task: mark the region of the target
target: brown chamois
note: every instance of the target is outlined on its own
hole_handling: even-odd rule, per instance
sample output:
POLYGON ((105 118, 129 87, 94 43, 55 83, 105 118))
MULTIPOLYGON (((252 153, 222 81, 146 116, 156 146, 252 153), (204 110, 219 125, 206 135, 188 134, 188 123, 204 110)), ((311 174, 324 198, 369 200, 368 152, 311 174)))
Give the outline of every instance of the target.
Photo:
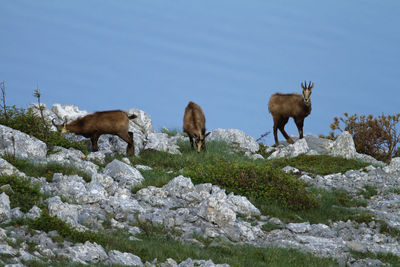
POLYGON ((284 127, 288 121, 291 116, 293 118, 298 129, 300 139, 303 138, 303 128, 304 120, 311 112, 311 101, 310 97, 314 83, 309 82, 308 86, 306 81, 305 84, 301 83, 302 91, 302 95, 298 94, 285 94, 277 93, 272 95, 269 101, 268 105, 269 111, 273 118, 274 123, 273 128, 273 132, 276 146, 280 145, 279 144, 277 134, 277 130, 279 129, 288 142, 292 144, 295 142, 291 139, 288 135, 284 129, 284 127))
POLYGON ((187 133, 189 137, 190 142, 192 149, 194 149, 193 140, 194 137, 197 149, 197 152, 200 152, 203 147, 204 151, 206 148, 205 139, 211 132, 206 133, 205 122, 205 116, 203 111, 201 107, 194 102, 190 101, 185 109, 184 117, 183 122, 183 131, 187 133))
POLYGON ((133 133, 128 131, 129 127, 129 120, 136 118, 136 115, 129 115, 125 112, 120 110, 112 110, 110 111, 106 111, 96 112, 77 119, 69 123, 65 122, 59 125, 55 124, 53 118, 52 122, 55 127, 63 133, 71 132, 91 139, 92 146, 94 151, 98 151, 98 144, 97 144, 99 137, 103 134, 107 134, 116 135, 128 143, 126 151, 127 154, 134 154, 134 148, 133 133))

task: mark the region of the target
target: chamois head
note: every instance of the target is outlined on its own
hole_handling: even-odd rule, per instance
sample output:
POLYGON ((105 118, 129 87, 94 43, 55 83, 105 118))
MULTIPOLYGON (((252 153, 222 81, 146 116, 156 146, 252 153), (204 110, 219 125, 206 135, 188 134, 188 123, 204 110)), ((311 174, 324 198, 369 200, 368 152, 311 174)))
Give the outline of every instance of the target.
POLYGON ((204 134, 206 135, 200 134, 200 136, 196 134, 193 135, 193 137, 194 137, 197 149, 197 152, 200 152, 202 148, 204 149, 206 148, 205 139, 210 133, 209 131, 208 133, 204 134))
POLYGON ((309 104, 310 102, 310 98, 312 90, 313 86, 314 88, 314 83, 311 82, 311 80, 307 86, 307 82, 305 81, 303 86, 303 83, 301 83, 301 86, 303 90, 302 93, 305 104, 309 104))
POLYGON ((68 132, 68 131, 66 127, 67 123, 67 119, 65 119, 65 120, 62 124, 58 125, 54 122, 55 118, 54 120, 53 118, 52 123, 57 129, 57 131, 59 131, 63 134, 69 133, 68 132))

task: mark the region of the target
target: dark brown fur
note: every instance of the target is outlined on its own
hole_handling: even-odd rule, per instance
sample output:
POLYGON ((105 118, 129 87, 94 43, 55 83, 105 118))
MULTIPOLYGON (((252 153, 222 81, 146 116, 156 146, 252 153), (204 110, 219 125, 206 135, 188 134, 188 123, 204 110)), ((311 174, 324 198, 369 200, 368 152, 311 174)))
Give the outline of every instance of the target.
POLYGON ((197 148, 197 152, 200 152, 201 148, 206 149, 205 141, 205 137, 211 133, 206 134, 205 121, 205 116, 203 111, 201 107, 194 102, 190 101, 185 109, 185 112, 183 122, 183 131, 187 133, 189 137, 190 142, 192 149, 194 149, 193 138, 195 139, 196 144, 197 148))
MULTIPOLYGON (((303 96, 299 94, 285 94, 277 93, 272 95, 269 101, 268 105, 269 111, 273 117, 274 123, 273 129, 275 144, 278 145, 277 130, 279 129, 288 142, 293 144, 293 141, 286 132, 284 129, 284 127, 291 116, 294 120, 298 129, 299 134, 299 138, 303 138, 303 130, 304 120, 311 112, 311 101, 305 103, 303 96)), ((310 81, 309 88, 303 87, 303 95, 305 90, 310 90, 310 95, 313 86, 310 81)))
POLYGON ((96 112, 77 119, 69 123, 65 123, 62 125, 57 125, 53 122, 57 129, 64 132, 68 131, 91 139, 92 145, 94 151, 98 151, 98 144, 97 144, 99 137, 103 134, 107 134, 116 135, 128 143, 127 150, 127 154, 134 154, 134 148, 133 133, 128 131, 129 127, 129 120, 133 119, 137 117, 136 115, 132 115, 128 116, 126 112, 119 110, 113 110, 107 111, 96 112))

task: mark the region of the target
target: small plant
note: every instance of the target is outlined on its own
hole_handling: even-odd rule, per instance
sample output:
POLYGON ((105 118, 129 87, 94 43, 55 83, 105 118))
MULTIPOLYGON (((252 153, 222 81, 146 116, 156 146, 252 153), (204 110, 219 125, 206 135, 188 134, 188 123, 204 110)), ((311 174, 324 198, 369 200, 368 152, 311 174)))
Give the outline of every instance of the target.
POLYGON ((358 194, 363 196, 365 199, 369 199, 373 196, 377 195, 378 194, 377 187, 375 186, 369 185, 365 185, 363 190, 360 190, 358 193, 358 194))
POLYGON ((6 176, 2 175, 4 176, 0 176, 0 186, 9 185, 10 190, 4 189, 5 193, 9 196, 10 200, 10 204, 11 208, 20 207, 22 212, 27 212, 35 205, 40 207, 43 206, 43 202, 45 195, 41 193, 39 188, 39 184, 33 184, 30 180, 16 176, 6 176))
POLYGON ((377 159, 389 162, 393 156, 399 154, 400 134, 398 129, 398 125, 400 118, 400 114, 392 115, 387 116, 383 114, 377 117, 370 115, 367 116, 363 115, 359 116, 356 114, 349 116, 349 113, 344 113, 344 117, 339 118, 335 117, 333 123, 329 126, 333 131, 329 134, 333 137, 335 137, 335 131, 348 131, 353 137, 357 152, 370 155, 377 159), (341 126, 342 123, 345 126, 341 126))

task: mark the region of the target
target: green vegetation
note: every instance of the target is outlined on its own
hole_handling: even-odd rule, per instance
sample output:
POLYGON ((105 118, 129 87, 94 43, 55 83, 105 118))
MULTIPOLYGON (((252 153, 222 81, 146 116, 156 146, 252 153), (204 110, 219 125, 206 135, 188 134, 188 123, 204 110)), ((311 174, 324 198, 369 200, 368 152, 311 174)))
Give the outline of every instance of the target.
POLYGON ((298 157, 292 158, 288 158, 274 159, 269 162, 275 168, 282 168, 289 165, 298 169, 301 171, 307 172, 312 174, 316 174, 323 175, 335 173, 343 173, 349 170, 356 170, 361 169, 369 165, 368 163, 362 162, 358 160, 350 159, 346 159, 341 157, 337 157, 326 155, 299 155, 298 157))
POLYGON ((262 214, 279 218, 286 223, 291 222, 299 222, 322 223, 327 224, 332 221, 346 221, 349 219, 360 222, 364 222, 368 218, 367 222, 372 221, 373 219, 371 214, 362 210, 356 208, 366 206, 366 202, 354 199, 346 192, 339 190, 335 190, 329 191, 321 189, 311 189, 310 193, 316 196, 316 200, 318 204, 315 208, 300 210, 294 210, 287 207, 283 207, 276 201, 272 201, 268 202, 261 199, 250 198, 250 200, 255 206, 259 208, 262 214))
POLYGON ((45 195, 39 191, 39 184, 33 184, 30 180, 16 176, 6 176, 2 175, 0 178, 0 186, 9 185, 11 187, 3 187, 2 191, 8 195, 10 199, 10 208, 20 207, 22 212, 27 212, 35 205, 40 207, 44 206, 42 204, 45 195))
POLYGON ((141 173, 145 179, 143 183, 133 188, 132 189, 132 193, 135 193, 141 189, 146 187, 151 186, 161 187, 169 182, 170 180, 179 175, 179 173, 170 171, 171 172, 166 172, 166 171, 158 167, 151 170, 140 170, 141 173))
POLYGON ((67 148, 74 148, 79 150, 88 155, 86 144, 83 142, 73 142, 65 138, 61 133, 54 131, 49 131, 51 124, 51 122, 43 120, 37 116, 35 112, 31 109, 26 110, 22 108, 18 108, 14 106, 6 107, 6 112, 0 112, 0 124, 1 124, 20 131, 44 141, 51 151, 55 146, 61 146, 67 148))
MULTIPOLYGON (((138 256, 144 261, 153 261, 156 257, 161 263, 168 258, 172 258, 177 261, 180 262, 188 258, 197 259, 211 259, 215 263, 227 263, 233 266, 317 266, 323 265, 330 266, 337 266, 336 262, 330 259, 324 259, 316 257, 308 253, 304 253, 294 249, 285 249, 273 247, 267 248, 259 248, 248 245, 232 245, 222 244, 203 248, 193 244, 187 243, 183 243, 173 238, 165 229, 148 225, 139 225, 144 232, 135 236, 142 240, 129 240, 129 235, 123 231, 101 232, 79 232, 74 229, 64 222, 43 212, 41 217, 35 220, 27 220, 28 226, 33 229, 45 231, 49 231, 56 230, 61 236, 70 241, 82 243, 86 241, 95 242, 103 246, 107 251, 113 249, 132 253, 138 256)), ((37 266, 48 266, 46 265, 34 265, 37 266)))
POLYGON ((27 175, 33 177, 45 177, 48 182, 52 181, 54 173, 62 173, 65 175, 72 175, 76 174, 82 177, 86 182, 90 182, 91 176, 87 173, 81 170, 70 165, 63 164, 54 162, 46 163, 48 164, 40 163, 35 163, 27 159, 16 158, 9 156, 2 157, 18 169, 23 172, 27 175))
POLYGON ((270 167, 272 166, 258 164, 251 162, 231 162, 224 159, 220 159, 212 164, 192 164, 185 168, 184 175, 192 178, 194 183, 210 183, 219 185, 239 195, 243 195, 259 199, 260 198, 267 201, 276 201, 284 207, 296 210, 308 209, 317 207, 317 202, 315 196, 306 191, 304 182, 297 180, 292 176, 283 172, 281 169, 270 167))
POLYGON ((360 190, 359 193, 359 195, 362 195, 365 199, 369 199, 373 196, 377 195, 378 193, 376 186, 366 185, 364 186, 364 190, 360 190))

